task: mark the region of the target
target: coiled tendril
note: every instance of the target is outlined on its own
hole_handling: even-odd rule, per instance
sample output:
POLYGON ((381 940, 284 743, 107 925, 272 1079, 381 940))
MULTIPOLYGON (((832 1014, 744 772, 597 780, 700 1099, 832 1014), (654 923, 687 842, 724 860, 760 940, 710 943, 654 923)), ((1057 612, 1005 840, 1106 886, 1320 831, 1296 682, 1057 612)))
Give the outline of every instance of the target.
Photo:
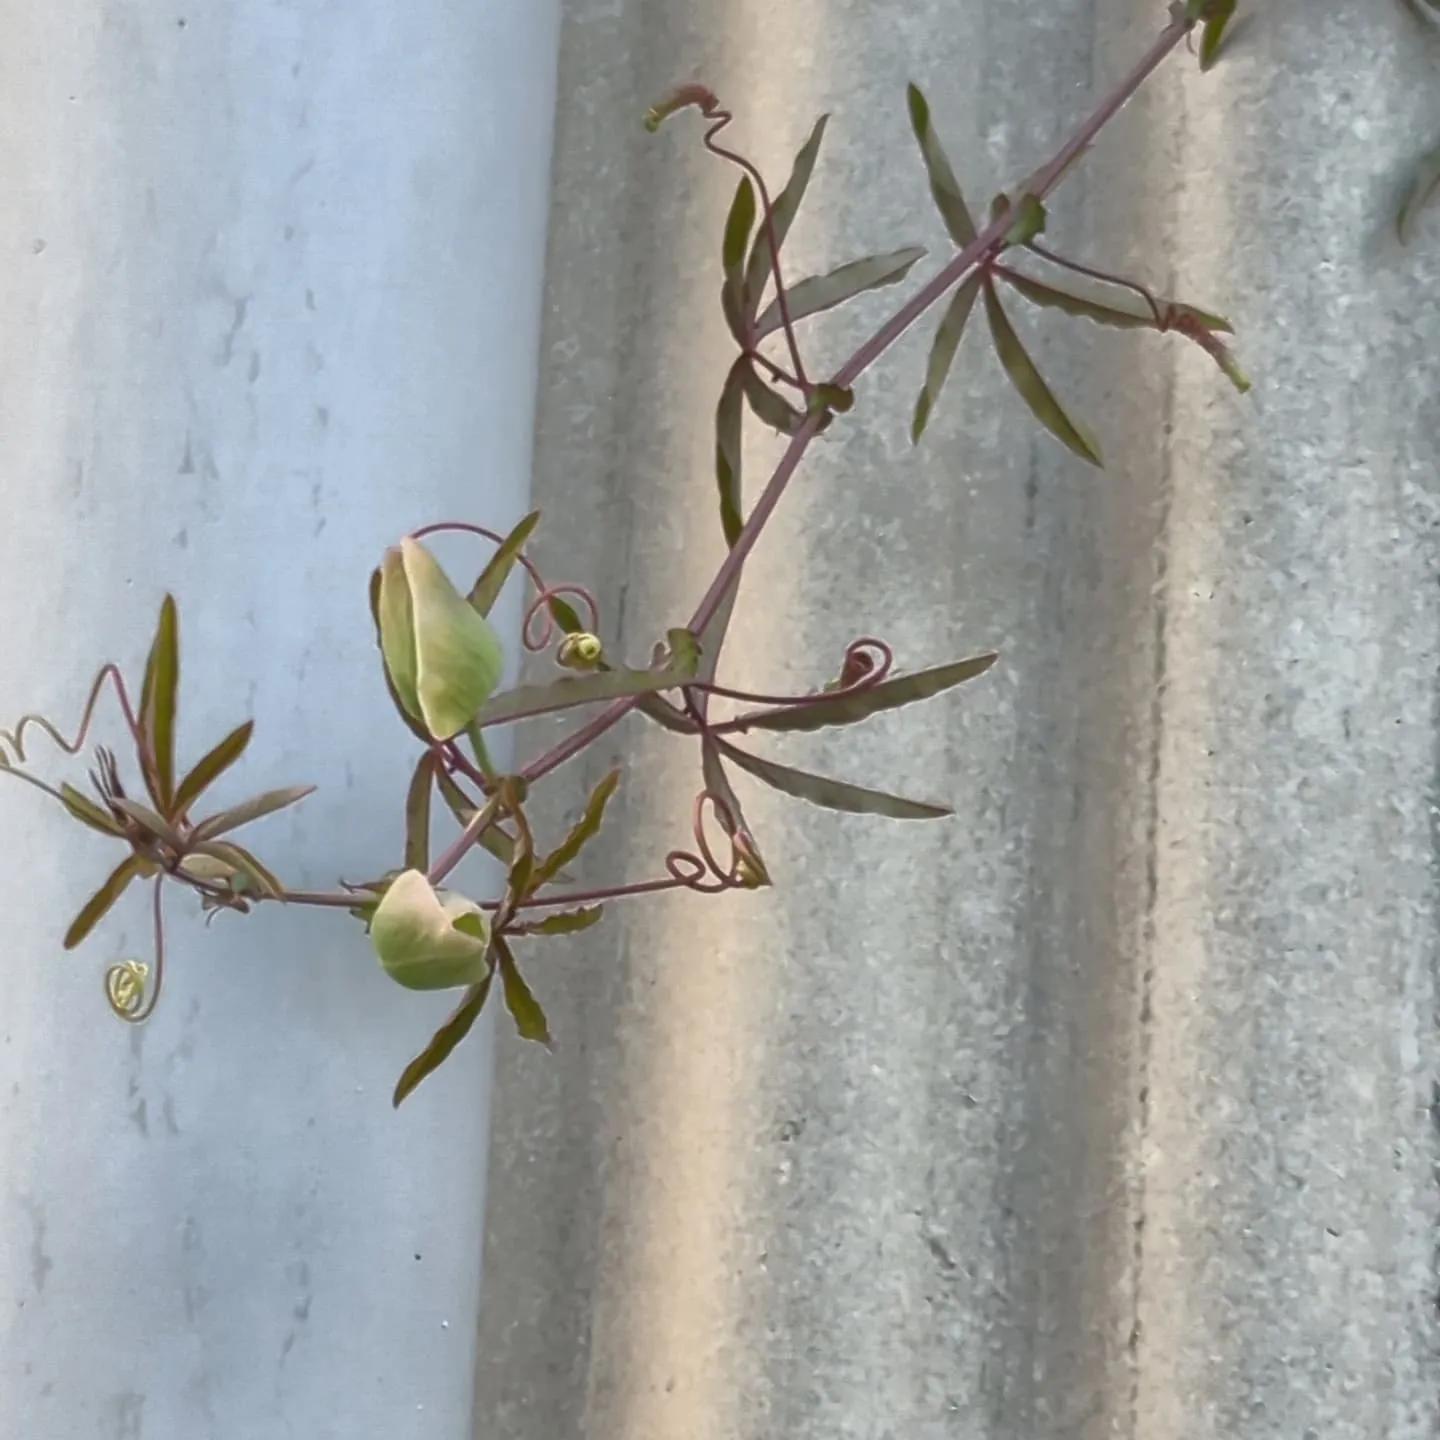
POLYGON ((751 849, 728 802, 716 792, 706 789, 697 795, 692 808, 692 828, 698 854, 678 849, 670 851, 665 858, 666 870, 675 882, 699 893, 716 893, 739 888, 754 888, 757 882, 755 863, 750 854, 751 849), (726 835, 731 847, 728 867, 720 864, 707 836, 707 818, 710 814, 726 835))
POLYGON ((143 1023, 154 1012, 163 986, 165 954, 162 896, 164 876, 156 877, 152 890, 152 917, 154 937, 154 960, 152 981, 152 967, 143 961, 128 959, 113 964, 105 971, 105 994, 111 1009, 120 1019, 133 1024, 143 1023))

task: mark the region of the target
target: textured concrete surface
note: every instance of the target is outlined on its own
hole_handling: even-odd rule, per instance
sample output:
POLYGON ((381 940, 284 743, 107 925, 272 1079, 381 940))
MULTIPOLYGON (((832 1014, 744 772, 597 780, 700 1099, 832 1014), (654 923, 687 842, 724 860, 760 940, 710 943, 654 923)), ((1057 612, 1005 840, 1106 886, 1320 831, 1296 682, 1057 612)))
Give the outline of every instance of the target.
MULTIPOLYGON (((1055 243, 1231 316, 1255 390, 1237 397, 1202 354, 1177 342, 1022 314, 1037 357, 1106 445, 1107 471, 1089 470, 1032 427, 975 328, 926 444, 912 452, 905 435, 929 328, 885 360, 804 471, 754 560, 727 662, 730 682, 762 690, 818 684, 855 634, 883 634, 909 669, 995 646, 1003 662, 952 697, 854 731, 778 740, 766 753, 955 804, 959 818, 927 826, 837 816, 746 786, 744 796, 778 886, 762 896, 636 904, 550 958, 537 978, 559 1041, 554 1058, 501 1045, 475 1431, 483 1440, 1099 1440, 1413 1440, 1436 1435, 1436 667, 1440 644, 1440 215, 1401 251, 1387 228, 1404 169, 1440 137, 1440 43, 1394 3, 1274 0, 1253 7, 1227 61, 1206 77, 1182 54, 1124 114, 1051 209, 1055 243)), ((1039 163, 1164 22, 1159 2, 1060 0, 1056 4, 571 0, 564 37, 537 476, 551 570, 601 591, 610 635, 642 657, 665 625, 682 621, 721 550, 711 480, 712 410, 729 354, 717 303, 718 236, 734 178, 701 150, 694 117, 649 138, 637 113, 679 80, 703 79, 739 114, 732 134, 779 179, 819 111, 835 112, 809 205, 788 248, 792 275, 912 240, 943 248, 904 117, 903 84, 921 82, 976 206, 1039 163)), ((695 753, 636 724, 571 772, 553 802, 556 823, 613 758, 633 767, 591 880, 648 877, 687 832, 695 753)), ((813 354, 840 357, 885 312, 883 299, 812 331, 813 354)), ((751 472, 777 448, 756 437, 751 472)))
MULTIPOLYGON (((271 785, 315 781, 320 793, 254 828, 256 850, 294 884, 362 879, 395 864, 409 743, 383 696, 364 593, 371 566, 399 533, 448 513, 484 508, 502 525, 525 513, 529 475, 559 8, 543 3, 105 5, 6 3, 0 79, 0 726, 35 705, 73 725, 98 664, 112 656, 137 676, 163 590, 177 594, 182 629, 179 759, 188 764, 248 714, 258 723, 248 757, 216 790, 224 804, 271 785)), ((489 1059, 483 1035, 396 1115, 392 1084, 450 1002, 398 992, 343 914, 221 916, 207 932, 185 900, 170 903, 169 980, 152 1021, 130 1031, 105 1006, 105 967, 149 948, 146 898, 138 888, 78 951, 59 948, 68 920, 119 858, 40 798, 0 776, 0 914, 4 928, 0 1066, 0 1434, 7 1440, 456 1440, 471 1428, 489 1059)), ((83 781, 88 760, 65 767, 37 741, 41 773, 83 781)), ((119 728, 109 707, 96 738, 114 745, 119 728)))

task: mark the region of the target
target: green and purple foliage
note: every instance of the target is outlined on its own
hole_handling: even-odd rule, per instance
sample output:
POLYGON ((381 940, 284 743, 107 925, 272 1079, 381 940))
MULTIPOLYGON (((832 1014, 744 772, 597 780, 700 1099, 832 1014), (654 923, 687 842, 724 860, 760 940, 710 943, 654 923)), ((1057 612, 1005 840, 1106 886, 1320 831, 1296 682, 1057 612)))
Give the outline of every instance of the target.
MULTIPOLYGON (((984 674, 998 659, 992 652, 899 674, 885 642, 861 637, 848 646, 835 677, 805 695, 761 696, 720 685, 716 672, 745 561, 814 439, 857 404, 856 383, 924 315, 939 312, 910 429, 919 444, 979 300, 1000 366, 1036 420, 1066 448, 1100 466, 1100 443, 1043 376, 1012 322, 1003 297, 1102 326, 1176 333, 1205 349, 1239 390, 1249 386, 1220 337, 1232 329, 1224 318, 1045 247, 1046 201, 1116 112, 1199 26, 1201 68, 1213 64, 1235 0, 1177 0, 1152 47, 1043 168, 993 200, 985 226, 976 225, 920 89, 910 86, 906 102, 924 171, 955 252, 839 367, 819 378, 799 335, 805 320, 906 280, 925 253, 913 245, 853 260, 823 275, 788 278, 782 260, 825 141, 826 117, 816 123, 777 195, 750 161, 719 140, 732 117, 703 86, 681 87, 644 117, 649 129, 690 107, 701 111, 706 149, 742 172, 720 237, 721 309, 737 349, 716 403, 715 469, 720 522, 729 552, 686 624, 670 628, 645 666, 627 664, 607 652, 596 600, 580 587, 546 584, 526 552, 540 515, 530 514, 506 536, 463 521, 424 526, 388 552, 371 577, 370 602, 384 682, 399 718, 420 746, 405 800, 396 867, 375 879, 316 893, 289 888, 233 833, 306 797, 312 786, 267 792, 225 811, 193 815, 209 786, 243 757, 252 724, 239 724, 182 777, 175 774, 175 729, 181 657, 176 603, 165 597, 136 705, 117 666, 101 668, 73 741, 34 715, 0 737, 0 767, 50 795, 78 821, 123 848, 123 857, 69 926, 63 945, 78 946, 135 879, 152 882, 154 957, 109 967, 105 989, 115 1013, 136 1023, 152 1013, 160 992, 165 950, 161 896, 167 881, 193 891, 206 911, 240 913, 266 902, 336 908, 360 921, 383 968, 404 987, 464 990, 456 1009, 398 1079, 397 1104, 454 1051, 483 1009, 498 973, 501 997, 521 1037, 548 1045, 549 1025, 516 955, 529 942, 594 926, 605 902, 680 887, 703 893, 768 886, 771 878, 729 777, 737 768, 783 793, 832 810, 920 821, 950 816, 949 807, 783 766, 747 748, 753 733, 839 728, 935 696, 984 674), (596 786, 578 820, 548 848, 537 841, 526 808, 532 788, 634 711, 698 747, 700 780, 690 819, 695 849, 671 851, 655 879, 601 889, 578 889, 567 872, 598 832, 622 776, 613 770, 596 786), (26 769, 25 732, 37 727, 71 756, 82 750, 99 697, 108 686, 118 699, 147 803, 127 795, 114 754, 98 750, 90 795, 66 783, 55 788, 26 769), (530 588, 521 633, 527 651, 550 654, 561 675, 496 694, 500 647, 485 618, 512 577, 530 588), (567 737, 511 774, 492 766, 484 738, 489 726, 597 706, 567 737), (457 589, 420 542, 437 531, 467 533, 494 548, 469 590, 457 589), (775 469, 747 507, 741 466, 746 413, 789 441, 775 469), (502 864, 507 878, 498 900, 478 902, 442 888, 460 861, 478 844, 502 864), (435 796, 458 832, 441 854, 430 853, 435 796), (727 719, 710 713, 715 698, 743 707, 727 719)), ((1433 156, 1413 204, 1437 186, 1433 156)))

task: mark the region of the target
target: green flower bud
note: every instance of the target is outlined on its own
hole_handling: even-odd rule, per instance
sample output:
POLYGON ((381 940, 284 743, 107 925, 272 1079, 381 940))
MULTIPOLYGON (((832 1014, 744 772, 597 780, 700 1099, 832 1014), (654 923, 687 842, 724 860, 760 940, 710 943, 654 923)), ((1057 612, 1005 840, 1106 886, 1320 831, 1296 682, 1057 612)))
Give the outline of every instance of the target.
POLYGON ((503 664, 502 646, 491 623, 468 603, 425 547, 407 537, 386 552, 382 563, 378 611, 382 654, 395 691, 407 713, 436 739, 450 739, 468 725, 499 683, 503 664))
POLYGON ((400 874, 387 889, 371 919, 370 941, 387 975, 406 988, 424 990, 464 987, 483 980, 491 968, 489 957, 490 922, 477 904, 461 895, 436 891, 423 872, 411 869, 400 874))

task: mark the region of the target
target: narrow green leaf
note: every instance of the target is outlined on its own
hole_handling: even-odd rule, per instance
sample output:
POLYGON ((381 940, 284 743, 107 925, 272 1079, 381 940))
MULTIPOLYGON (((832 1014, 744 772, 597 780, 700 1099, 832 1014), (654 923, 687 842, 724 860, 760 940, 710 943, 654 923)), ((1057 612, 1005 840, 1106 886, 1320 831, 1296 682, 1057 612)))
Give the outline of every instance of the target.
POLYGON ((280 788, 264 792, 238 805, 217 813, 196 825, 194 835, 197 840, 209 840, 294 804, 317 789, 313 784, 280 788))
POLYGON ((1422 156, 1411 178, 1397 215, 1396 228, 1399 241, 1406 245, 1414 232, 1415 224, 1423 208, 1440 193, 1440 145, 1422 156))
POLYGON ((724 742, 720 742, 724 754, 738 765, 777 790, 825 808, 849 813, 876 814, 899 819, 926 819, 946 817, 954 813, 950 808, 911 800, 786 767, 750 754, 724 742))
POLYGON ((431 795, 438 769, 434 752, 428 750, 419 757, 407 793, 405 808, 405 829, 404 868, 427 872, 429 867, 431 816, 431 795))
POLYGON ((1012 383, 1040 423, 1078 456, 1098 466, 1103 464, 1098 444, 1081 425, 1067 414, 1043 378, 1008 320, 991 283, 985 283, 984 288, 987 315, 997 354, 1012 383))
POLYGON ((274 898, 284 896, 284 885, 250 850, 228 841, 212 840, 195 845, 195 851, 222 863, 244 879, 246 884, 238 886, 231 882, 233 888, 274 898))
POLYGON ((62 802, 71 816, 95 831, 111 836, 120 836, 124 833, 122 828, 109 812, 101 808, 68 782, 62 782, 59 789, 62 802))
MULTIPOLYGON (((1024 298, 1037 306, 1057 309, 1072 316, 1088 319, 1096 323, 1120 329, 1159 328, 1155 314, 1138 300, 1127 295, 1123 303, 1111 304, 1043 282, 1017 271, 1007 270, 1001 278, 1024 298)), ((1175 315, 1186 315, 1213 330, 1233 333, 1233 326, 1226 318, 1188 305, 1161 301, 1160 308, 1162 315, 1168 311, 1175 315)))
POLYGON ((586 633, 586 628, 575 609, 560 596, 550 596, 547 602, 552 616, 566 634, 586 633))
POLYGON ((238 760, 248 745, 253 729, 253 721, 246 721, 237 727, 201 758, 183 778, 176 790, 174 798, 174 814, 183 815, 194 802, 221 774, 238 760))
POLYGON ((603 906, 597 905, 569 911, 554 912, 537 921, 527 922, 516 930, 520 933, 535 935, 560 935, 576 933, 591 927, 603 917, 603 906))
MULTIPOLYGON (((787 184, 772 204, 772 224, 776 245, 782 249, 810 181, 828 121, 828 115, 821 115, 805 144, 798 153, 787 184)), ((762 216, 745 274, 744 292, 751 314, 757 308, 772 270, 770 238, 762 216)))
POLYGON ((550 1048, 551 1039, 545 1014, 520 972, 512 952, 503 937, 495 936, 494 947, 502 979, 504 1000, 521 1038, 536 1042, 550 1048))
POLYGON ((976 240, 978 233, 944 149, 932 125, 928 103, 919 88, 912 83, 908 86, 907 97, 910 119, 928 174, 931 191, 950 237, 958 247, 963 248, 976 240))
MULTIPOLYGON (((749 361, 742 358, 742 384, 746 399, 755 415, 766 425, 784 435, 793 435, 805 421, 805 415, 762 379, 749 361)), ((733 473, 739 477, 738 440, 735 453, 737 459, 733 473)), ((717 447, 717 475, 723 459, 717 447)), ((735 516, 739 518, 739 499, 737 487, 735 516)), ((725 514, 724 503, 724 489, 722 483, 722 520, 725 514)), ((735 535, 739 534, 739 523, 735 527, 735 535)), ((727 539, 731 538, 727 528, 727 539)))
POLYGON ((739 183, 725 225, 722 244, 722 261, 724 277, 722 288, 722 310, 733 336, 744 347, 748 346, 745 323, 747 307, 744 292, 745 257, 756 215, 756 200, 754 188, 748 175, 743 175, 739 183))
POLYGON ((1024 298, 1037 306, 1058 309, 1070 315, 1091 320, 1096 323, 1122 329, 1157 328, 1155 316, 1137 303, 1134 309, 1109 305, 1037 280, 1021 273, 1010 271, 1000 277, 1024 298))
POLYGON ((776 731, 812 731, 827 727, 852 724, 875 714, 930 698, 984 673, 999 658, 996 652, 987 652, 967 659, 888 679, 873 686, 848 695, 835 695, 806 704, 763 712, 739 728, 747 731, 754 728, 776 731))
POLYGON ((534 893, 557 876, 576 858, 587 843, 599 830, 603 821, 605 809, 619 784, 621 773, 618 769, 611 769, 599 782, 589 796, 583 813, 557 847, 537 863, 531 878, 530 893, 534 893))
POLYGON ((478 716, 479 724, 488 726, 554 712, 580 705, 681 687, 695 676, 695 669, 672 663, 659 669, 641 670, 620 668, 567 677, 541 685, 523 686, 500 694, 487 703, 478 716))
MULTIPOLYGON (((795 322, 836 307, 861 294, 899 282, 925 253, 924 248, 911 246, 884 254, 869 256, 840 266, 824 275, 808 277, 787 288, 786 297, 790 319, 795 322)), ((760 340, 782 327, 782 315, 778 300, 770 303, 757 322, 756 337, 760 340)))
POLYGON ((507 880, 505 900, 512 905, 529 896, 537 887, 534 877, 537 860, 534 848, 533 833, 522 817, 517 818, 514 854, 507 880))
POLYGON ((446 1060, 470 1031, 484 1007, 493 977, 493 969, 484 979, 467 990, 464 998, 434 1035, 423 1051, 405 1067, 396 1085, 391 1104, 397 1108, 414 1089, 446 1060))
POLYGON ((1208 71, 1216 63, 1227 25, 1235 12, 1236 0, 1216 0, 1206 11, 1199 50, 1201 72, 1208 71))
POLYGON ((733 546, 743 528, 742 497, 742 442, 743 408, 747 372, 751 370, 750 362, 743 354, 732 367, 727 377, 716 411, 716 469, 722 527, 728 545, 733 546))
MULTIPOLYGON (((412 718, 402 703, 390 675, 388 666, 384 665, 382 660, 381 670, 387 693, 397 714, 405 726, 426 747, 433 743, 433 739, 419 722, 412 718)), ((370 607, 375 628, 377 649, 380 645, 379 602, 382 574, 380 569, 376 567, 371 576, 369 592, 370 607)))
POLYGON ((514 566, 540 519, 540 512, 536 510, 524 517, 508 535, 485 566, 468 595, 469 604, 481 614, 488 616, 514 566))
POLYGON ((739 181, 725 225, 722 246, 722 262, 725 275, 738 285, 743 283, 743 266, 757 212, 755 192, 749 176, 745 174, 739 181))
POLYGON ((85 904, 70 925, 62 941, 63 949, 72 950, 83 941, 123 894, 131 881, 141 873, 141 865, 137 856, 129 855, 117 866, 85 904))
POLYGON ((945 384, 965 328, 971 315, 982 275, 977 270, 954 293, 936 330, 927 366, 926 378, 916 402, 911 428, 912 443, 919 443, 934 405, 945 384))
POLYGON ((156 811, 126 797, 113 797, 113 804, 149 835, 162 841, 177 852, 183 849, 178 833, 165 818, 156 811))
POLYGON ((174 731, 179 673, 178 635, 178 612, 173 596, 167 594, 164 598, 147 662, 143 684, 140 722, 147 752, 142 769, 146 785, 158 810, 168 813, 172 807, 175 786, 174 769, 174 731))

